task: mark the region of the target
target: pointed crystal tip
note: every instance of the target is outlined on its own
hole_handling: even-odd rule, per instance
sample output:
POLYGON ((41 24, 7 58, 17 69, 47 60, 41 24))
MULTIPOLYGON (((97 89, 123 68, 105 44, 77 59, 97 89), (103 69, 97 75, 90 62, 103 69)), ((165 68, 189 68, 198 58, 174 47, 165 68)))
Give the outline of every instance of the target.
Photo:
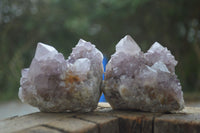
POLYGON ((79 44, 86 43, 86 41, 82 39, 80 39, 78 43, 79 44))
POLYGON ((46 44, 40 43, 38 43, 37 46, 35 56, 35 58, 39 60, 47 56, 48 54, 49 57, 53 56, 59 52, 53 47, 46 44))
POLYGON ((125 37, 120 40, 116 46, 116 52, 122 52, 132 55, 138 54, 141 50, 139 46, 137 44, 132 38, 130 35, 126 35, 125 37))
POLYGON ((151 48, 147 51, 151 53, 152 53, 157 50, 160 49, 164 49, 164 48, 160 43, 156 42, 150 47, 151 48))

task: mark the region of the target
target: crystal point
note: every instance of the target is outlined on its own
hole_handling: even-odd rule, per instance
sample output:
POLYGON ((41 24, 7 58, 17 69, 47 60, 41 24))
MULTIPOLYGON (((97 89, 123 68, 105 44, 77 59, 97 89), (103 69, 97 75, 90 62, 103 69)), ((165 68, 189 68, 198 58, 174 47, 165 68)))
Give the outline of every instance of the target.
POLYGON ((116 52, 122 52, 133 55, 136 54, 138 54, 141 50, 139 46, 137 44, 132 38, 130 35, 126 35, 125 37, 120 40, 116 46, 116 52))
POLYGON ((156 62, 160 61, 164 63, 167 67, 170 72, 175 72, 175 67, 177 64, 177 62, 174 57, 168 49, 164 47, 160 44, 157 42, 155 42, 147 52, 147 53, 144 54, 145 57, 148 61, 149 65, 153 65, 156 62))
POLYGON ((53 56, 58 53, 56 49, 53 47, 42 43, 38 43, 36 50, 35 57, 34 58, 39 60, 47 56, 49 57, 53 56))
POLYGON ((164 49, 164 48, 160 43, 156 42, 150 47, 151 48, 147 51, 150 53, 152 53, 160 49, 164 49))

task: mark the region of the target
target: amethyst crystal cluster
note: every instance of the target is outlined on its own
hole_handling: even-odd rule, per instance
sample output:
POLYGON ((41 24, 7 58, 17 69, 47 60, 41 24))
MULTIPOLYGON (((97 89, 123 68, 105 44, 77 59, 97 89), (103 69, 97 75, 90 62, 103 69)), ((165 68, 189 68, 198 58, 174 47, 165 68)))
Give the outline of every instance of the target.
POLYGON ((22 70, 22 76, 20 82, 21 87, 19 89, 19 97, 21 101, 37 107, 42 111, 47 112, 56 112, 75 111, 88 112, 94 110, 97 106, 97 105, 101 92, 100 85, 101 87, 103 69, 102 64, 103 56, 101 52, 97 49, 92 44, 81 39, 73 50, 71 54, 67 60, 64 59, 64 56, 51 46, 40 43, 38 43, 35 55, 31 63, 30 67, 22 70))
MULTIPOLYGON (((35 55, 31 63, 30 67, 22 70, 22 76, 20 82, 21 87, 19 89, 19 97, 21 101, 37 107, 44 112, 56 112, 75 111, 88 112, 94 110, 97 106, 98 101, 101 93, 101 87, 103 68, 102 64, 103 56, 101 52, 92 44, 81 39, 76 46, 67 60, 64 59, 64 56, 51 46, 42 43, 38 43, 35 55)), ((162 112, 178 110, 182 109, 184 106, 183 94, 180 83, 175 74, 175 67, 177 63, 170 51, 156 42, 152 46, 146 53, 143 53, 140 48, 130 36, 125 36, 116 46, 116 51, 112 56, 106 67, 105 80, 102 88, 106 98, 113 108, 114 109, 132 109, 155 112, 162 112)))
POLYGON ((178 64, 174 57, 168 49, 162 46, 156 41, 147 52, 143 53, 140 48, 136 43, 131 37, 127 35, 122 39, 119 42, 116 46, 116 52, 112 56, 106 67, 106 71, 104 84, 103 91, 107 100, 111 105, 115 109, 132 109, 145 111, 156 112, 165 112, 170 111, 179 110, 183 109, 184 105, 183 94, 182 89, 180 83, 175 74, 175 66, 178 64))

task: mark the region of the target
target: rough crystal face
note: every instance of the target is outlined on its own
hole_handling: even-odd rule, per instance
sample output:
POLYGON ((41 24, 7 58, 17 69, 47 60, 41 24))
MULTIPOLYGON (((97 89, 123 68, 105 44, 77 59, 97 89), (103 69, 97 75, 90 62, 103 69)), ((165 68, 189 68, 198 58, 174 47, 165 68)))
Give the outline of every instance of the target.
POLYGON ((183 94, 182 89, 180 83, 175 74, 175 67, 177 63, 170 51, 165 48, 158 43, 154 43, 150 49, 145 53, 141 52, 140 48, 130 36, 125 36, 116 46, 116 51, 111 57, 106 67, 107 71, 106 71, 104 84, 103 91, 107 100, 111 105, 115 109, 132 109, 145 111, 158 112, 164 112, 178 110, 182 109, 184 106, 183 94), (133 53, 130 52, 133 51, 133 53))
POLYGON ((177 64, 177 62, 174 57, 168 49, 163 47, 164 46, 162 46, 157 42, 155 42, 147 52, 147 53, 144 54, 145 57, 148 61, 148 65, 153 65, 155 62, 160 61, 164 63, 166 65, 170 72, 175 72, 175 67, 177 64))
POLYGON ((56 112, 75 111, 88 112, 93 110, 96 108, 101 92, 100 87, 101 85, 103 69, 102 64, 103 56, 101 52, 92 44, 81 39, 76 46, 67 60, 64 59, 64 56, 51 46, 40 43, 38 43, 35 55, 29 68, 23 69, 22 72, 22 76, 20 82, 21 87, 19 89, 19 97, 21 101, 32 105, 38 107, 41 111, 48 112, 56 112))

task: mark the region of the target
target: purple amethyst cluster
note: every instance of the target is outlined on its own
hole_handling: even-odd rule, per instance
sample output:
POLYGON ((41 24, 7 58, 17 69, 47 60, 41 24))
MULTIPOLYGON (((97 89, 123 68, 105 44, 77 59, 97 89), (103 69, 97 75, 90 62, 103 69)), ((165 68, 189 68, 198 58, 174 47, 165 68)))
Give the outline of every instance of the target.
POLYGON ((174 57, 169 50, 161 45, 156 41, 147 52, 143 53, 140 48, 132 38, 128 35, 119 41, 119 42, 116 46, 116 51, 111 57, 107 65, 106 69, 104 85, 103 91, 107 100, 111 105, 115 109, 132 109, 145 111, 156 112, 165 112, 170 111, 179 110, 183 109, 184 105, 183 94, 182 89, 180 83, 175 74, 175 66, 178 64, 174 57))
POLYGON ((31 63, 30 67, 22 70, 22 76, 20 81, 19 96, 22 102, 24 102, 39 108, 42 112, 65 112, 71 111, 90 112, 96 108, 101 94, 101 89, 104 92, 106 99, 111 105, 113 109, 129 109, 156 112, 163 112, 179 110, 183 109, 184 105, 183 94, 180 83, 175 73, 175 68, 177 62, 169 50, 161 45, 156 41, 147 52, 143 53, 140 48, 132 38, 128 35, 121 39, 116 46, 116 52, 111 57, 106 67, 105 78, 104 82, 102 83, 103 66, 102 65, 103 55, 94 45, 81 39, 73 50, 70 56, 65 60, 63 55, 51 46, 42 43, 38 43, 35 55, 31 63))
POLYGON ((22 72, 22 76, 20 82, 21 87, 19 89, 19 97, 21 101, 37 107, 44 112, 56 112, 75 111, 88 112, 94 110, 97 106, 98 102, 101 92, 100 85, 101 87, 103 68, 102 63, 103 57, 102 53, 92 44, 81 39, 73 50, 71 54, 67 60, 64 59, 64 56, 51 46, 42 43, 38 43, 35 55, 29 68, 23 69, 22 72))

